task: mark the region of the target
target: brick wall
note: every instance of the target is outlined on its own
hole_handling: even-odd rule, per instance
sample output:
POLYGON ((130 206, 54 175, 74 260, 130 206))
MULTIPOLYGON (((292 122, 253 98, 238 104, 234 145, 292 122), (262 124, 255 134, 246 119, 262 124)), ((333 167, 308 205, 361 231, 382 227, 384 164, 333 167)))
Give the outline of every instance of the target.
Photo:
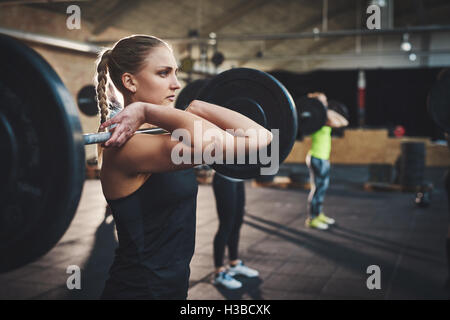
MULTIPOLYGON (((389 138, 387 130, 346 129, 342 138, 332 137, 332 149, 330 157, 330 161, 334 164, 394 164, 397 158, 401 153, 401 143, 407 141, 413 141, 424 142, 426 146, 426 166, 450 166, 450 152, 447 146, 431 144, 429 139, 421 138, 389 138)), ((307 137, 302 141, 296 141, 291 153, 285 161, 287 163, 304 163, 307 153, 311 146, 311 138, 307 137)))

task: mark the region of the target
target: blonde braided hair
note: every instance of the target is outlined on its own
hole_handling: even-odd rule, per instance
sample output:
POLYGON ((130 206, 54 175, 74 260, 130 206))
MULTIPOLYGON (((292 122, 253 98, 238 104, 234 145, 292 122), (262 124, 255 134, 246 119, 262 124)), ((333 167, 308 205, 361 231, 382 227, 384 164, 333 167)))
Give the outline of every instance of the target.
POLYGON ((101 57, 97 66, 97 84, 96 88, 97 96, 97 100, 99 111, 101 116, 100 121, 101 124, 105 122, 109 114, 108 103, 108 98, 106 92, 106 85, 108 80, 107 76, 108 68, 108 64, 109 58, 113 50, 109 49, 104 51, 101 57))
MULTIPOLYGON (((97 102, 100 114, 100 124, 104 123, 107 119, 109 115, 108 98, 106 92, 106 86, 108 79, 107 75, 108 71, 108 63, 112 50, 106 50, 100 55, 97 63, 96 76, 97 83, 96 88, 96 94, 97 102)), ((97 145, 97 161, 100 168, 102 164, 102 158, 103 148, 99 145, 97 145)), ((100 129, 99 127, 98 132, 102 132, 106 129, 100 129)))

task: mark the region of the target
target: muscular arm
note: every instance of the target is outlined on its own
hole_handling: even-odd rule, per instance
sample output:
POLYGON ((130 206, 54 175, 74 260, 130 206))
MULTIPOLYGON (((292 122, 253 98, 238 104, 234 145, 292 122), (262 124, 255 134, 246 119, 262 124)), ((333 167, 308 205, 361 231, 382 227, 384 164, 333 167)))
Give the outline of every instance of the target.
MULTIPOLYGON (((232 138, 231 133, 224 131, 227 129, 232 129, 234 130, 241 129, 245 132, 249 129, 253 129, 257 132, 261 129, 268 139, 258 142, 258 148, 268 145, 271 141, 272 135, 269 131, 252 120, 238 113, 223 107, 200 101, 196 101, 190 105, 189 110, 184 111, 176 109, 156 107, 153 105, 148 105, 146 111, 146 122, 154 124, 171 132, 179 128, 189 131, 191 138, 200 133, 195 131, 195 122, 197 126, 201 125, 202 135, 209 129, 215 129, 221 137, 221 142, 225 143, 227 139, 232 138)), ((240 137, 246 137, 242 135, 235 135, 234 140, 240 137)))
MULTIPOLYGON (((255 152, 271 143, 272 134, 244 116, 236 113, 236 123, 230 128, 234 129, 243 124, 245 129, 251 128, 256 129, 262 128, 267 133, 264 139, 253 140, 246 137, 234 136, 222 129, 219 125, 226 125, 233 123, 222 123, 218 121, 219 117, 209 119, 216 121, 218 125, 194 113, 147 103, 138 102, 128 106, 118 115, 104 123, 102 127, 118 123, 111 138, 108 142, 109 146, 119 147, 123 146, 124 152, 117 153, 124 155, 122 162, 128 165, 130 172, 157 172, 167 170, 176 170, 177 166, 172 163, 172 152, 176 146, 180 146, 179 141, 171 139, 175 131, 179 129, 180 136, 191 138, 182 140, 183 149, 191 154, 192 164, 202 158, 206 149, 213 157, 216 150, 221 150, 225 160, 232 156, 236 158, 243 145, 246 154, 255 152), (133 136, 135 130, 141 123, 151 123, 168 131, 173 134, 157 136, 138 135, 131 139, 131 143, 124 143, 133 136), (205 140, 205 135, 209 133, 209 135, 205 140)), ((200 110, 196 106, 194 110, 200 110)))

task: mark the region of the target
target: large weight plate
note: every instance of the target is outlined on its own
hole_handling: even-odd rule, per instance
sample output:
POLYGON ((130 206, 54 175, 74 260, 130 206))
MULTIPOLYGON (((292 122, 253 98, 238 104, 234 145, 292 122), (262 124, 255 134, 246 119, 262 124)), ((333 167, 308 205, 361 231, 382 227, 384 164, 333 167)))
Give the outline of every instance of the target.
MULTIPOLYGON (((294 102, 286 88, 276 79, 272 76, 262 71, 246 68, 236 68, 224 72, 216 76, 207 83, 198 95, 198 99, 204 101, 216 104, 238 112, 252 119, 263 126, 267 129, 279 129, 279 162, 281 163, 289 154, 294 144, 297 132, 297 114, 294 102)), ((215 164, 211 166, 218 172, 229 177, 242 178, 253 178, 260 175, 261 164, 229 164, 225 165, 215 164)))
POLYGON ((314 98, 309 98, 306 96, 302 96, 295 101, 297 107, 299 123, 298 128, 298 137, 301 138, 304 136, 309 135, 315 132, 325 125, 327 120, 327 109, 318 99, 314 98))
POLYGON ((436 124, 443 130, 448 133, 450 133, 450 72, 446 72, 442 77, 431 89, 429 93, 428 100, 428 111, 431 117, 436 124))
POLYGON ((175 104, 175 108, 183 110, 185 110, 190 103, 194 100, 197 99, 199 93, 209 80, 207 79, 197 79, 187 84, 179 93, 176 100, 175 104))
POLYGON ((2 199, 0 206, 0 273, 19 267, 36 259, 50 250, 64 234, 73 218, 79 201, 84 180, 84 148, 81 129, 76 106, 70 94, 49 64, 35 51, 18 41, 6 36, 0 35, 0 73, 5 76, 0 79, 0 110, 1 118, 0 131, 9 132, 6 141, 12 151, 2 155, 0 164, 2 172, 13 172, 9 177, 7 188, 8 197, 2 199))

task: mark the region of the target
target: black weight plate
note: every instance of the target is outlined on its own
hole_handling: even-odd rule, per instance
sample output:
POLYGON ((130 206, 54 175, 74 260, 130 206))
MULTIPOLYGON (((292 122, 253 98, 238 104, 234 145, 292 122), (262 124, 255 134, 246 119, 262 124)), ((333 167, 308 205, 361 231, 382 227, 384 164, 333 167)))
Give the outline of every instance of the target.
POLYGON ((73 218, 79 201, 84 180, 84 147, 77 109, 72 97, 50 65, 35 51, 18 41, 9 37, 0 35, 0 72, 6 76, 0 79, 0 112, 6 119, 16 141, 17 175, 14 179, 9 191, 11 196, 0 204, 0 273, 19 267, 36 259, 50 250, 64 234, 73 218))
POLYGON ((17 180, 18 170, 18 151, 17 140, 10 124, 6 116, 0 113, 0 155, 1 153, 0 162, 0 181, 2 182, 0 185, 0 209, 2 205, 11 195, 10 193, 17 180))
MULTIPOLYGON (((289 154, 294 144, 297 133, 297 114, 294 102, 286 88, 276 79, 272 76, 262 71, 246 68, 236 68, 224 72, 211 79, 205 86, 198 95, 198 99, 225 107, 245 115, 262 125, 267 129, 279 129, 279 162, 281 163, 289 154)), ((245 164, 229 164, 225 165, 215 164, 211 165, 216 171, 224 175, 237 178, 253 178, 259 176, 262 164, 248 164, 247 160, 245 164)), ((270 156, 270 150, 272 146, 269 146, 268 151, 270 156)))
POLYGON ((175 108, 183 110, 185 110, 190 103, 197 98, 199 93, 201 90, 209 80, 207 79, 199 79, 191 82, 186 85, 179 93, 176 100, 175 104, 175 108))
POLYGON ((87 85, 80 89, 80 90, 77 95, 77 101, 79 109, 86 115, 89 116, 96 116, 98 113, 98 107, 96 97, 96 88, 92 85, 87 85))
POLYGON ((314 98, 308 98, 307 96, 303 96, 295 100, 297 108, 299 122, 298 127, 298 137, 309 135, 315 132, 325 125, 327 120, 327 109, 318 99, 314 98))
POLYGON ((443 130, 448 133, 450 133, 450 76, 445 76, 440 79, 431 89, 429 93, 428 100, 428 111, 431 117, 436 124, 443 130))

